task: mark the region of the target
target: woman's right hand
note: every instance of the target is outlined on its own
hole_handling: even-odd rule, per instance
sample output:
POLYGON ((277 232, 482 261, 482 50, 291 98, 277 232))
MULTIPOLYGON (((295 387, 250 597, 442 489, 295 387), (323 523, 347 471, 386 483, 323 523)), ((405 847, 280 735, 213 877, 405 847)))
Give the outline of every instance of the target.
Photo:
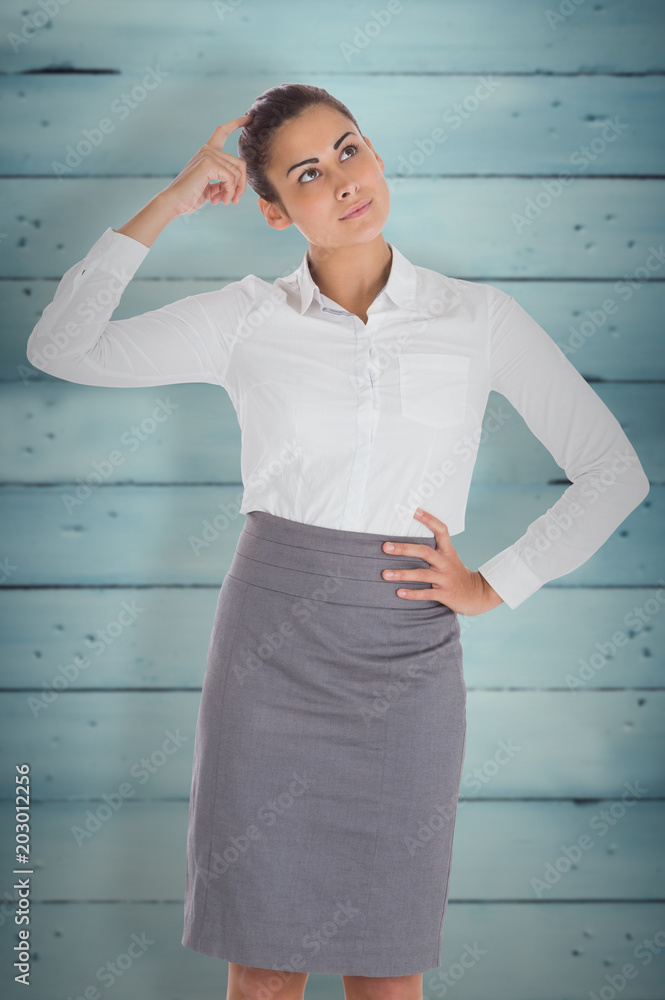
POLYGON ((166 200, 175 215, 188 214, 196 211, 209 200, 215 206, 221 201, 226 205, 230 203, 237 204, 246 187, 246 164, 243 159, 223 151, 223 146, 230 133, 248 123, 252 119, 252 114, 247 114, 217 127, 206 144, 201 147, 179 174, 160 194, 160 200, 166 200))

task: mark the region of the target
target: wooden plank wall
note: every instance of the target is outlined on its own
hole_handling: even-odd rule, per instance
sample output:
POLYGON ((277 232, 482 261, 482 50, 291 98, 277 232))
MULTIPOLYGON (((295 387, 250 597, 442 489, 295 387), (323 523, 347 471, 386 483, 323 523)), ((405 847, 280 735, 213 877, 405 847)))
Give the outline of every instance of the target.
MULTIPOLYGON (((665 309, 663 138, 663 2, 650 0, 400 0, 386 21, 386 3, 251 0, 127 0, 75 2, 6 0, 1 16, 3 149, 0 189, 0 262, 3 461, 0 607, 4 629, 2 710, 2 996, 26 996, 13 980, 13 765, 30 761, 32 774, 32 1000, 103 995, 144 1000, 223 997, 227 965, 181 947, 185 840, 195 723, 215 602, 243 520, 232 512, 240 495, 239 428, 228 396, 209 384, 125 390, 82 387, 45 376, 26 362, 25 341, 65 270, 80 260, 107 226, 119 227, 175 175, 218 124, 243 113, 257 93, 284 80, 307 81, 327 88, 350 106, 385 163, 393 202, 385 236, 415 262, 462 278, 490 282, 513 295, 551 334, 620 420, 653 482, 649 496, 585 566, 541 589, 519 608, 462 620, 468 702, 468 742, 441 967, 425 975, 425 996, 464 1000, 552 1000, 596 996, 650 1000, 665 996, 665 941, 663 717, 663 316, 665 309), (65 497, 167 396, 174 410, 82 504, 68 510, 65 497), (53 165, 108 115, 116 127, 62 178, 53 165), (111 985, 95 972, 127 951, 133 933, 151 942, 111 985), (189 540, 222 510, 229 518, 197 556, 189 540), (135 795, 105 818, 102 807, 131 774, 135 795), (167 733, 185 737, 176 754, 160 753, 167 733), (93 817, 99 829, 78 843, 74 831, 93 817), (144 781, 131 769, 143 757, 154 762, 144 781), (150 70, 160 82, 152 91, 135 90, 150 70), (426 145, 436 127, 446 128, 445 143, 426 145), (122 608, 134 608, 133 624, 117 626, 122 608), (614 141, 598 141, 608 121, 616 125, 614 141), (568 861, 585 832, 593 845, 568 861), (527 224, 515 224, 529 203, 538 207, 527 224), (557 191, 556 178, 565 169, 575 181, 557 191), (67 666, 86 653, 90 664, 76 673, 67 666)), ((120 319, 253 273, 271 280, 296 268, 306 248, 300 233, 267 228, 250 189, 240 203, 175 221, 151 249, 114 315, 120 319)), ((512 541, 561 494, 568 480, 505 399, 492 395, 511 417, 481 446, 471 490, 466 532, 455 540, 464 562, 473 567, 512 541)), ((313 975, 306 995, 342 998, 340 978, 313 975)))

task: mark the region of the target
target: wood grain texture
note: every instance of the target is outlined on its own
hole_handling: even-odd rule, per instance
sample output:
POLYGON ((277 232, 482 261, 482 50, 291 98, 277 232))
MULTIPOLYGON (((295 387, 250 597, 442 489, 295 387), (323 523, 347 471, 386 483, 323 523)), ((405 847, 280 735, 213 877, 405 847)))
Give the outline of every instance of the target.
MULTIPOLYGON (((665 311, 665 284, 655 278, 650 281, 636 279, 630 284, 622 278, 599 280, 503 280, 494 278, 489 282, 512 296, 545 328, 582 374, 590 380, 633 381, 662 381, 665 375, 665 353, 662 349, 662 316, 665 311)), ((0 309, 5 318, 6 336, 0 340, 0 380, 30 382, 45 380, 55 383, 52 378, 30 365, 25 354, 27 336, 54 295, 57 279, 0 279, 0 309)), ((142 278, 140 269, 125 290, 113 318, 120 319, 134 316, 191 295, 224 287, 231 279, 210 280, 142 278)), ((59 382, 63 394, 69 387, 68 383, 59 382)), ((272 281, 277 277, 276 273, 264 279, 272 281)))
MULTIPOLYGON (((392 180, 391 213, 383 234, 411 260, 454 277, 483 281, 495 278, 608 279, 615 281, 634 276, 663 244, 665 225, 665 182, 661 179, 594 178, 581 176, 562 188, 551 196, 545 188, 546 179, 502 177, 405 177, 392 180), (514 218, 524 218, 530 202, 535 205, 535 216, 518 231, 514 218), (543 209, 534 201, 541 196, 543 209)), ((59 276, 82 259, 107 226, 120 227, 166 184, 169 180, 83 177, 75 179, 0 180, 0 214, 7 222, 7 238, 0 243, 0 264, 6 277, 23 279, 59 276)), ((181 215, 160 235, 136 273, 144 278, 234 278, 250 273, 263 277, 289 274, 301 264, 305 248, 301 234, 291 226, 279 233, 268 226, 255 201, 244 197, 225 214, 209 204, 190 217, 181 215)), ((665 266, 656 262, 646 274, 662 280, 665 266)))
MULTIPOLYGON (((141 72, 158 61, 164 70, 183 76, 227 74, 233 77, 268 71, 286 81, 295 73, 319 73, 323 70, 343 76, 389 71, 397 75, 454 72, 588 73, 657 72, 662 69, 662 48, 658 35, 664 19, 660 0, 607 0, 568 7, 573 13, 552 25, 546 15, 548 7, 528 0, 447 0, 403 0, 385 27, 371 14, 372 8, 350 0, 313 4, 307 0, 291 0, 286 19, 283 8, 266 0, 244 0, 218 4, 202 0, 189 0, 185 8, 176 0, 117 0, 112 6, 99 0, 61 10, 49 31, 34 32, 28 44, 12 47, 6 34, 21 32, 23 7, 20 0, 10 0, 5 6, 2 43, 13 73, 67 67, 90 68, 124 74, 141 72), (374 19, 383 30, 364 29, 374 19), (341 46, 355 44, 356 52, 345 52, 341 46)), ((388 6, 377 2, 376 11, 388 6)))
MULTIPOLYGON (((0 622, 5 660, 2 682, 3 689, 29 693, 110 690, 200 690, 218 593, 217 586, 68 587, 60 586, 0 590, 0 622), (130 628, 113 625, 126 605, 136 603, 136 614, 130 628)), ((579 587, 544 587, 529 599, 529 626, 517 630, 510 609, 498 608, 495 614, 460 618, 463 635, 465 681, 469 690, 570 690, 623 689, 639 691, 662 688, 662 663, 665 644, 665 588, 583 586, 579 587)))
MULTIPOLYGON (((245 517, 237 513, 242 496, 242 486, 161 485, 142 486, 126 485, 99 487, 70 514, 64 509, 63 496, 76 496, 66 485, 45 485, 38 488, 6 486, 0 492, 4 516, 0 531, 0 544, 15 566, 8 580, 11 586, 102 585, 221 585, 245 517)), ((665 487, 653 486, 648 497, 632 512, 599 550, 578 568, 546 586, 612 585, 657 586, 663 570, 660 555, 664 521, 665 487)), ((531 522, 559 498, 563 485, 477 484, 469 497, 465 529, 453 542, 466 565, 478 565, 522 535, 531 522)), ((505 606, 493 610, 495 614, 513 611, 505 606)))
MULTIPOLYGON (((0 421, 5 427, 6 452, 3 469, 5 481, 36 484, 46 482, 125 483, 215 483, 240 482, 240 426, 227 391, 213 385, 189 384, 134 388, 89 387, 47 377, 43 380, 10 383, 0 399, 0 421)), ((546 447, 533 435, 517 410, 499 392, 490 392, 474 469, 474 482, 516 484, 565 481, 565 474, 546 447)), ((662 393, 658 384, 602 382, 594 385, 595 391, 617 417, 636 450, 652 483, 665 481, 665 456, 660 445, 660 429, 665 423, 662 393)), ((474 449, 469 449, 459 463, 471 461, 474 449)))
MULTIPOLYGON (((662 717, 665 695, 662 691, 481 691, 469 692, 468 748, 463 773, 472 777, 475 768, 480 769, 482 794, 491 798, 604 798, 621 796, 626 781, 638 780, 646 798, 665 797, 665 777, 662 770, 662 717)), ((64 692, 48 704, 33 693, 15 692, 0 695, 3 738, 17 760, 32 761, 32 787, 35 798, 98 799, 128 782, 137 796, 161 799, 181 798, 189 794, 194 735, 200 695, 196 692, 64 692), (178 734, 187 740, 179 749, 160 750, 165 740, 178 734), (156 755, 152 766, 139 764, 143 758, 149 761, 156 755)), ((260 684, 260 669, 270 670, 268 659, 256 671, 252 681, 260 684)))
MULTIPOLYGON (((489 798, 475 799, 464 792, 458 806, 459 840, 455 847, 456 868, 451 875, 451 902, 486 898, 516 904, 561 903, 574 896, 586 902, 615 899, 656 901, 663 896, 663 880, 650 878, 648 866, 657 866, 665 827, 665 807, 662 802, 627 797, 621 811, 621 800, 509 802, 489 798), (579 865, 544 887, 546 863, 554 864, 561 854, 561 844, 573 844, 588 835, 579 865), (493 830, 495 857, 502 860, 491 872, 481 860, 487 852, 486 829, 493 830)), ((121 799, 110 814, 102 801, 36 802, 35 820, 50 831, 48 848, 36 856, 40 876, 33 901, 40 903, 68 898, 78 904, 130 900, 181 900, 185 894, 180 844, 187 831, 187 798, 171 801, 143 799, 137 786, 134 796, 121 799), (109 878, 115 871, 115 883, 110 897, 109 878)), ((422 826, 423 850, 432 849, 437 833, 422 826)), ((263 827, 264 836, 270 838, 270 828, 263 827)))
MULTIPOLYGON (((638 975, 615 994, 627 1000, 661 1000, 665 965, 662 952, 647 964, 640 944, 665 929, 663 873, 663 608, 663 411, 665 263, 663 2, 644 0, 535 4, 530 0, 406 0, 379 30, 369 24, 386 5, 293 0, 286 9, 267 0, 70 2, 35 28, 36 7, 8 0, 0 13, 4 126, 0 178, 0 419, 3 463, 0 486, 0 561, 0 622, 4 634, 0 739, 6 764, 0 819, 6 873, 0 921, 8 939, 15 934, 8 847, 12 839, 11 766, 26 759, 33 767, 33 1000, 80 996, 92 985, 107 994, 95 971, 127 950, 133 933, 153 941, 107 992, 131 1000, 216 1000, 224 994, 225 964, 181 948, 184 851, 194 729, 217 595, 241 529, 240 434, 231 400, 214 386, 186 385, 127 390, 91 388, 51 378, 28 364, 24 344, 64 271, 80 260, 108 225, 118 228, 176 174, 219 123, 241 114, 264 88, 292 79, 324 86, 348 105, 384 160, 392 210, 384 235, 415 263, 459 278, 488 282, 513 295, 558 343, 620 421, 652 480, 651 493, 587 563, 538 591, 522 607, 461 620, 468 699, 468 740, 441 967, 425 975, 425 996, 478 1000, 555 1000, 599 994, 629 961, 638 975), (71 830, 130 777, 136 793, 79 846, 71 830), (63 503, 120 442, 125 461, 79 504, 63 503), (178 407, 134 448, 130 428, 147 420, 160 395, 178 407), (561 852, 592 829, 594 843, 568 871, 561 852), (550 864, 565 870, 539 898, 532 883, 550 864), (99 143, 79 146, 106 116, 113 127, 99 143), (167 732, 188 736, 175 754, 159 753, 167 732), (627 783, 645 790, 630 809, 620 802, 627 783), (81 155, 58 180, 56 165, 77 145, 81 155), (154 770, 143 783, 130 769, 145 756, 154 770), (217 518, 198 554, 191 539, 217 518), (572 184, 556 186, 561 171, 570 171, 572 184), (615 820, 601 836, 603 809, 615 820)), ((254 273, 270 281, 299 267, 306 246, 300 232, 269 229, 250 190, 238 206, 208 208, 173 223, 154 243, 113 317, 131 316, 254 273)), ((504 398, 493 392, 487 404, 511 415, 479 448, 464 533, 452 539, 463 561, 473 567, 515 540, 564 491, 565 475, 504 398)), ((307 998, 343 998, 339 977, 313 976, 307 998)))
MULTIPOLYGON (((402 76, 391 72, 348 78, 317 72, 295 74, 294 81, 311 83, 329 90, 347 104, 385 163, 386 176, 521 175, 547 175, 568 169, 572 174, 649 176, 660 174, 663 129, 665 125, 664 82, 662 76, 542 76, 440 72, 428 78, 425 101, 423 75, 402 76)), ((232 80, 195 76, 184 87, 182 77, 174 72, 160 80, 157 73, 151 91, 142 86, 145 73, 91 76, 83 89, 75 75, 63 75, 54 88, 52 75, 8 76, 0 81, 6 131, 3 172, 14 175, 55 177, 63 167, 65 177, 128 175, 175 176, 187 161, 184 149, 196 150, 219 122, 241 115, 256 95, 275 83, 274 73, 248 76, 232 80), (81 164, 64 162, 68 151, 87 138, 92 148, 81 147, 81 164), (108 119, 107 132, 99 130, 102 119, 108 119)), ((237 153, 237 134, 229 136, 228 149, 237 153)))
MULTIPOLYGON (((467 1000, 513 1000, 517 997, 537 1000, 581 996, 609 987, 607 978, 630 962, 637 975, 631 983, 633 998, 658 998, 661 994, 661 968, 653 949, 654 937, 665 924, 664 903, 627 901, 614 905, 605 902, 485 903, 480 901, 458 902, 451 898, 446 919, 441 968, 424 974, 425 997, 430 1000, 452 994, 467 1000), (652 941, 651 951, 643 942, 652 941)), ((131 962, 122 978, 109 979, 108 996, 122 992, 123 1000, 144 1000, 149 997, 172 1000, 217 1000, 225 994, 226 964, 178 946, 183 926, 181 900, 156 901, 35 904, 35 921, 43 928, 31 997, 35 1000, 52 1000, 53 996, 81 996, 86 988, 96 985, 102 996, 107 995, 102 981, 96 978, 96 971, 126 953, 134 934, 146 944, 141 957, 131 962)), ((307 985, 306 1000, 343 1000, 342 982, 338 976, 311 975, 307 985)), ((148 858, 151 847, 148 840, 134 839, 137 852, 148 858)), ((485 852, 477 863, 493 869, 492 858, 485 852)), ((117 860, 120 867, 125 863, 124 855, 117 860)), ((296 954, 308 954, 302 946, 296 954)))

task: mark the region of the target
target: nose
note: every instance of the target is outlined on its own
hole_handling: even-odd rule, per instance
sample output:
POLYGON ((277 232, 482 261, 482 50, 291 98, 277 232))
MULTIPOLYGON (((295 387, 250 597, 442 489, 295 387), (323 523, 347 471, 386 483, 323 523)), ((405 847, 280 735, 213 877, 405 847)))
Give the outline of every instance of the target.
MULTIPOLYGON (((358 184, 354 181, 346 177, 344 183, 338 190, 338 197, 341 202, 342 206, 349 202, 353 201, 353 195, 358 189, 358 184)), ((345 207, 343 211, 347 211, 345 207)))

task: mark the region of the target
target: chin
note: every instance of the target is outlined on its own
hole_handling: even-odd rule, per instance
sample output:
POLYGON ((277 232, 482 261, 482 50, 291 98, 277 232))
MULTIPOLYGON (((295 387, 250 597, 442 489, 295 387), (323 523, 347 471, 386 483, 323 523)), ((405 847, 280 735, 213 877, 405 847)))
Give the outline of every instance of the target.
POLYGON ((306 227, 296 226, 307 241, 313 245, 335 249, 368 244, 381 234, 389 213, 385 211, 378 220, 374 218, 361 226, 359 220, 352 222, 348 225, 340 220, 336 220, 327 227, 323 227, 315 231, 310 224, 306 227))

